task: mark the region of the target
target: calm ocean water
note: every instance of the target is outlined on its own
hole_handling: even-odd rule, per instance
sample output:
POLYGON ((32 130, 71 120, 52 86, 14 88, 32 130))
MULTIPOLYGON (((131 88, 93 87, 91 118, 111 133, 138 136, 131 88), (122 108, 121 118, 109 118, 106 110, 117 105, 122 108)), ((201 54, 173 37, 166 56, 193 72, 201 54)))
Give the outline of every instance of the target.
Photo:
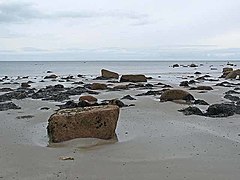
MULTIPOLYGON (((159 76, 167 78, 168 77, 176 76, 193 73, 197 71, 204 73, 209 73, 219 75, 221 72, 223 67, 227 66, 227 61, 200 61, 196 62, 192 61, 183 61, 179 62, 169 61, 85 61, 87 62, 81 61, 41 61, 17 61, 1 62, 0 60, 0 77, 5 76, 5 75, 14 77, 21 76, 28 76, 32 77, 37 76, 42 76, 46 75, 46 71, 50 70, 59 75, 74 75, 81 74, 91 76, 95 76, 100 75, 100 70, 103 68, 115 71, 121 74, 132 73, 139 73, 155 77, 159 76), (183 65, 188 65, 192 63, 198 64, 200 66, 196 68, 185 67, 173 68, 171 66, 176 63, 183 65)), ((236 65, 235 69, 240 67, 240 61, 232 62, 236 65)))

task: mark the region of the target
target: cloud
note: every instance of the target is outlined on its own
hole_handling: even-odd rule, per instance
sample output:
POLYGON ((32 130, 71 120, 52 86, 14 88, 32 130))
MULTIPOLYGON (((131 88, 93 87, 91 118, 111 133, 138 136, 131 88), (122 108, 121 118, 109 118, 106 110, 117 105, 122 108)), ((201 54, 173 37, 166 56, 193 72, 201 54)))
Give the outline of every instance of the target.
POLYGON ((42 12, 35 7, 34 4, 28 3, 22 3, 16 2, 14 3, 0 3, 0 23, 6 23, 4 24, 15 23, 23 23, 39 19, 45 20, 68 19, 76 19, 97 18, 111 18, 128 19, 142 22, 147 21, 148 15, 134 12, 127 12, 119 10, 107 11, 58 11, 50 13, 46 12, 42 12))

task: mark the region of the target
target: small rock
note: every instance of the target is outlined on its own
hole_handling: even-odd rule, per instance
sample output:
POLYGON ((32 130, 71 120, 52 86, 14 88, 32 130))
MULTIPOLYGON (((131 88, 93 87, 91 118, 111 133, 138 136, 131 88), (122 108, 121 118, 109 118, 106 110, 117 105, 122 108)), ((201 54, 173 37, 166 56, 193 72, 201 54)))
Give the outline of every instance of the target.
POLYGON ((135 100, 136 100, 136 99, 129 95, 127 95, 121 98, 122 99, 135 100))
POLYGON ((69 156, 63 156, 59 157, 59 160, 74 160, 74 158, 69 156))
POLYGON ((196 107, 190 106, 187 108, 178 110, 179 112, 183 112, 184 115, 203 115, 202 111, 198 108, 196 107))
POLYGON ((203 105, 208 105, 210 104, 203 100, 196 100, 195 99, 194 104, 203 105))
POLYGON ((0 103, 0 111, 5 111, 11 109, 20 109, 22 108, 18 106, 12 102, 8 102, 10 103, 0 103))

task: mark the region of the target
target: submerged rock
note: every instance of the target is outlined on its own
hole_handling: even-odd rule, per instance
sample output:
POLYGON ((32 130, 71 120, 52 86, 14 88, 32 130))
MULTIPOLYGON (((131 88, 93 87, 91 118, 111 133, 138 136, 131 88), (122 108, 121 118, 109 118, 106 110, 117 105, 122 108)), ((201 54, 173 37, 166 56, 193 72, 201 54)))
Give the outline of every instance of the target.
POLYGON ((160 101, 167 101, 180 100, 184 100, 189 101, 194 100, 194 97, 188 92, 183 90, 177 89, 173 89, 165 91, 164 91, 161 96, 160 99, 160 101))
POLYGON ((64 109, 58 111, 49 118, 48 123, 48 127, 47 127, 49 138, 50 136, 50 141, 55 143, 70 140, 76 138, 91 138, 110 139, 114 137, 118 119, 119 115, 119 107, 112 105, 105 106, 97 106, 82 108, 64 109))

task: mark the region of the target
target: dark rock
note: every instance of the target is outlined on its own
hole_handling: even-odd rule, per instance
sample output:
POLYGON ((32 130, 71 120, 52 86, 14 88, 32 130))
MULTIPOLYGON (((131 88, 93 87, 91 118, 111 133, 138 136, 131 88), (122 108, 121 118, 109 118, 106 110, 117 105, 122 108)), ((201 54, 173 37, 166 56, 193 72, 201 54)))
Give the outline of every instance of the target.
POLYGON ((9 88, 2 88, 1 87, 0 92, 6 92, 13 91, 13 89, 9 88))
POLYGON ((126 106, 123 102, 117 99, 113 99, 108 101, 110 102, 107 104, 112 105, 116 105, 121 108, 122 107, 126 106))
POLYGON ((40 110, 49 110, 51 108, 47 107, 41 107, 40 110))
POLYGON ((203 105, 208 105, 210 104, 203 100, 196 100, 195 99, 194 104, 203 105))
POLYGON ((68 101, 63 105, 56 105, 61 108, 60 109, 74 108, 79 107, 78 104, 73 101, 68 101))
POLYGON ((188 66, 193 67, 199 67, 195 64, 191 64, 188 66))
POLYGON ((25 115, 23 116, 18 116, 15 118, 20 119, 29 119, 35 117, 32 115, 25 115))
POLYGON ((146 79, 145 75, 138 74, 140 75, 122 75, 120 79, 120 82, 147 82, 147 77, 146 79))
POLYGON ((22 108, 18 106, 12 102, 7 102, 9 103, 0 103, 0 111, 5 111, 11 109, 20 109, 22 108))
POLYGON ((196 87, 191 87, 190 90, 213 90, 213 88, 209 86, 200 86, 196 87))
POLYGON ((52 71, 48 70, 47 73, 54 73, 52 71))
POLYGON ((156 90, 158 91, 154 91, 150 90, 150 91, 145 92, 147 93, 142 93, 135 95, 138 96, 147 96, 152 95, 156 96, 157 95, 161 95, 162 93, 162 91, 156 90))
POLYGON ((230 90, 224 93, 227 94, 240 94, 240 92, 238 92, 234 90, 230 90))
POLYGON ((129 95, 127 95, 121 98, 122 99, 135 100, 136 100, 136 99, 129 95))
POLYGON ((193 74, 199 75, 203 73, 197 71, 198 72, 196 72, 193 74))
POLYGON ((54 74, 50 74, 52 75, 46 76, 45 75, 44 79, 56 79, 58 76, 54 74))
POLYGON ((184 115, 203 115, 202 111, 198 108, 196 107, 190 106, 187 108, 178 110, 179 112, 183 112, 184 115))
POLYGON ((23 88, 27 88, 31 86, 27 83, 25 82, 24 82, 22 83, 21 84, 22 89, 23 88))
POLYGON ((187 83, 190 84, 195 84, 197 82, 195 80, 191 80, 187 83))
POLYGON ((240 99, 238 96, 233 96, 229 94, 227 94, 223 97, 226 99, 228 99, 232 101, 239 101, 240 99))
POLYGON ((175 64, 174 63, 173 68, 179 67, 179 64, 175 64))
POLYGON ((188 87, 189 86, 188 81, 182 81, 179 86, 188 87))
POLYGON ((234 104, 226 104, 222 103, 224 104, 214 104, 209 106, 206 113, 205 112, 205 116, 214 117, 226 117, 234 115, 235 111, 235 107, 236 108, 234 104))

